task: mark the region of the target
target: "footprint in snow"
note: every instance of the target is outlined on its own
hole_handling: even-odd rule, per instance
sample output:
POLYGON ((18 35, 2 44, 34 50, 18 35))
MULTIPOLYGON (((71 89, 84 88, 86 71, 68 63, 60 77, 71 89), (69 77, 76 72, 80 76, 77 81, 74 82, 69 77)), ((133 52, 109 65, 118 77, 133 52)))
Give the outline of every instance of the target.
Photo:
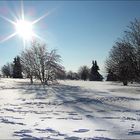
POLYGON ((94 118, 94 116, 90 115, 86 115, 87 118, 94 118))
POLYGON ((45 132, 54 133, 58 134, 59 132, 50 128, 42 129, 38 128, 34 129, 36 130, 43 133, 45 132))
POLYGON ((101 129, 97 129, 94 131, 107 131, 109 130, 101 129))
POLYGON ((28 133, 32 133, 32 131, 27 129, 23 129, 23 130, 13 132, 16 134, 28 133))
POLYGON ((140 135, 140 131, 131 131, 127 134, 130 135, 140 135))
POLYGON ((135 124, 133 124, 132 123, 131 128, 134 128, 135 124))
POLYGON ((19 122, 10 121, 7 119, 2 118, 1 121, 1 123, 3 123, 15 125, 15 124, 20 125, 26 125, 26 124, 19 122))
POLYGON ((90 130, 88 129, 81 129, 77 130, 73 131, 73 132, 80 133, 88 132, 90 130))
POLYGON ((73 136, 69 137, 66 137, 65 140, 81 140, 81 138, 73 136))

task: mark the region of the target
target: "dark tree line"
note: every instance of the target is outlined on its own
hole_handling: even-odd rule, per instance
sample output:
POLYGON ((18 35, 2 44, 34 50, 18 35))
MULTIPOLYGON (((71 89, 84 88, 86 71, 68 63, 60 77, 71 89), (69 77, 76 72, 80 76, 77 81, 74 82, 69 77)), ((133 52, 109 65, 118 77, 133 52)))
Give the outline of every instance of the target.
POLYGON ((108 73, 107 80, 110 81, 122 81, 124 85, 127 85, 129 81, 130 82, 136 81, 139 82, 140 80, 140 21, 136 19, 132 22, 131 22, 127 29, 124 33, 124 37, 115 43, 111 50, 110 51, 109 56, 106 61, 106 69, 108 73))
POLYGON ((66 74, 66 79, 74 80, 78 80, 80 79, 86 81, 86 80, 95 81, 101 81, 103 80, 103 76, 98 72, 100 70, 96 60, 94 61, 92 61, 92 66, 90 69, 89 67, 85 65, 80 67, 77 73, 70 71, 66 74))
POLYGON ((1 70, 3 75, 8 78, 9 76, 10 78, 13 77, 13 64, 12 63, 8 63, 4 65, 1 70))
POLYGON ((21 63, 20 58, 18 55, 16 58, 15 56, 13 63, 8 63, 1 68, 3 69, 1 69, 4 76, 6 76, 8 79, 8 77, 13 78, 23 78, 22 73, 22 67, 21 63))

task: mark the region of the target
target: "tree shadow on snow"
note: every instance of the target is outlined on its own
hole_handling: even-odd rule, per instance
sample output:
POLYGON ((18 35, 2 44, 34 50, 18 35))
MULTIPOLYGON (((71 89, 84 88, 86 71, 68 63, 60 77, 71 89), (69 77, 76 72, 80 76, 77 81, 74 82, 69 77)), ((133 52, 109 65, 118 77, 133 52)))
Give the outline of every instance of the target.
MULTIPOLYGON (((33 94, 35 99, 45 99, 49 98, 48 94, 51 94, 56 98, 52 101, 55 106, 56 101, 58 104, 56 105, 62 105, 69 108, 71 108, 75 111, 72 113, 77 113, 85 117, 91 121, 96 123, 97 119, 101 123, 99 125, 103 123, 110 125, 110 124, 115 126, 116 127, 121 131, 121 130, 120 126, 113 122, 113 119, 116 119, 121 120, 120 116, 116 116, 116 111, 123 113, 124 112, 140 112, 140 110, 136 110, 125 107, 120 104, 114 104, 114 102, 125 101, 133 101, 137 100, 140 101, 140 99, 128 97, 121 97, 113 95, 113 97, 109 92, 105 92, 94 90, 90 90, 82 89, 81 87, 77 86, 61 85, 63 84, 58 85, 48 86, 44 86, 39 84, 29 85, 26 83, 20 83, 18 87, 21 93, 26 94, 33 94)), ((114 131, 114 136, 116 135, 114 131)), ((41 105, 41 100, 40 103, 41 105)))
MULTIPOLYGON (((128 116, 122 117, 118 114, 115 112, 118 112, 122 114, 125 112, 136 113, 136 112, 140 112, 140 110, 133 109, 127 108, 129 107, 124 106, 120 103, 118 102, 132 101, 140 101, 140 99, 129 97, 121 97, 113 95, 113 96, 108 92, 104 92, 95 90, 89 91, 91 90, 82 89, 81 87, 77 86, 59 85, 61 86, 54 86, 51 88, 55 91, 53 93, 55 94, 56 98, 57 99, 62 101, 62 105, 69 107, 70 107, 78 113, 85 117, 86 117, 94 123, 98 123, 98 125, 106 124, 107 126, 109 125, 113 126, 117 128, 121 131, 122 128, 113 121, 117 120, 121 121, 130 120, 136 121, 136 119, 128 116), (117 102, 119 103, 115 104, 115 102, 117 102)), ((114 136, 117 135, 114 131, 114 136)))

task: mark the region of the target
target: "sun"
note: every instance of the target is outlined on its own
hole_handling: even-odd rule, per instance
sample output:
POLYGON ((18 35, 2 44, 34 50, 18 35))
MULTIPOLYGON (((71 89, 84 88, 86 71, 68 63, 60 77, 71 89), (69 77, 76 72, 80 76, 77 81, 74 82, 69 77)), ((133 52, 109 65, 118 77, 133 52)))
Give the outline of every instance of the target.
POLYGON ((24 20, 18 20, 15 24, 15 26, 17 34, 25 40, 31 40, 34 34, 33 31, 33 24, 31 22, 24 20))
POLYGON ((44 40, 43 38, 39 36, 36 32, 33 31, 33 28, 35 24, 42 20, 50 14, 53 10, 51 11, 46 12, 45 14, 39 17, 33 21, 29 22, 31 21, 24 20, 26 19, 24 12, 24 7, 23 0, 21 0, 21 5, 20 9, 21 11, 19 12, 20 14, 18 17, 14 15, 15 14, 11 11, 13 16, 15 20, 12 20, 7 17, 4 16, 0 14, 0 18, 2 18, 12 24, 15 29, 15 32, 12 33, 2 39, 0 39, 0 43, 2 43, 16 36, 17 35, 21 37, 23 41, 23 46, 25 49, 26 43, 27 43, 37 38, 41 40, 43 39, 44 40))

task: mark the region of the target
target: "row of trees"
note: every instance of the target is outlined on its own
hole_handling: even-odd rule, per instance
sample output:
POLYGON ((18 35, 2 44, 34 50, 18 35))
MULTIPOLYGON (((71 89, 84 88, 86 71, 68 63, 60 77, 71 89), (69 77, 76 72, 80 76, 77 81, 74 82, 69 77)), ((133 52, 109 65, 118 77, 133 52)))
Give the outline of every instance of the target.
POLYGON ((71 71, 69 71, 66 75, 66 79, 71 79, 72 80, 76 79, 76 80, 80 79, 86 81, 86 80, 95 81, 102 81, 103 80, 103 76, 98 72, 99 70, 99 66, 97 65, 97 61, 95 60, 96 61, 92 61, 92 66, 90 69, 89 67, 85 65, 80 67, 77 73, 75 73, 71 71))
POLYGON ((7 78, 10 77, 10 78, 13 77, 13 63, 8 63, 4 65, 1 70, 3 75, 7 77, 7 78))
POLYGON ((57 53, 56 55, 56 50, 52 50, 48 55, 42 53, 46 52, 45 51, 44 45, 43 47, 38 44, 41 47, 38 47, 35 45, 32 46, 32 48, 22 51, 20 58, 19 56, 15 57, 13 63, 8 63, 2 67, 2 72, 4 76, 12 78, 23 78, 23 74, 25 78, 26 77, 30 78, 31 83, 33 83, 33 77, 40 79, 41 83, 44 83, 50 80, 59 79, 63 79, 78 80, 80 79, 86 81, 86 80, 95 81, 101 81, 103 80, 103 76, 98 72, 99 70, 99 66, 97 65, 97 61, 92 61, 92 65, 93 64, 91 68, 89 68, 85 65, 80 67, 77 73, 75 72, 70 71, 66 73, 61 65, 56 62, 59 61, 60 57, 57 53), (36 54, 35 52, 36 50, 36 54))
POLYGON ((23 78, 22 73, 22 68, 20 58, 18 55, 16 58, 15 56, 13 63, 8 63, 2 67, 2 74, 8 78, 8 77, 13 78, 11 77, 16 78, 23 78))
POLYGON ((15 57, 13 63, 8 63, 2 67, 2 73, 7 77, 19 78, 23 78, 23 74, 26 77, 30 78, 31 83, 33 83, 33 78, 36 78, 40 80, 42 84, 43 83, 47 82, 49 80, 53 80, 55 79, 57 74, 65 73, 64 72, 64 67, 60 64, 61 60, 61 56, 57 54, 57 50, 53 50, 50 52, 46 49, 46 45, 41 43, 37 41, 33 41, 30 48, 28 48, 22 51, 20 56, 15 57))
POLYGON ((136 19, 132 22, 131 22, 124 34, 123 38, 118 40, 114 45, 110 51, 109 56, 106 61, 106 69, 108 73, 107 80, 110 81, 118 81, 116 80, 122 81, 124 85, 127 85, 129 81, 131 82, 136 81, 140 82, 140 21, 136 19))

